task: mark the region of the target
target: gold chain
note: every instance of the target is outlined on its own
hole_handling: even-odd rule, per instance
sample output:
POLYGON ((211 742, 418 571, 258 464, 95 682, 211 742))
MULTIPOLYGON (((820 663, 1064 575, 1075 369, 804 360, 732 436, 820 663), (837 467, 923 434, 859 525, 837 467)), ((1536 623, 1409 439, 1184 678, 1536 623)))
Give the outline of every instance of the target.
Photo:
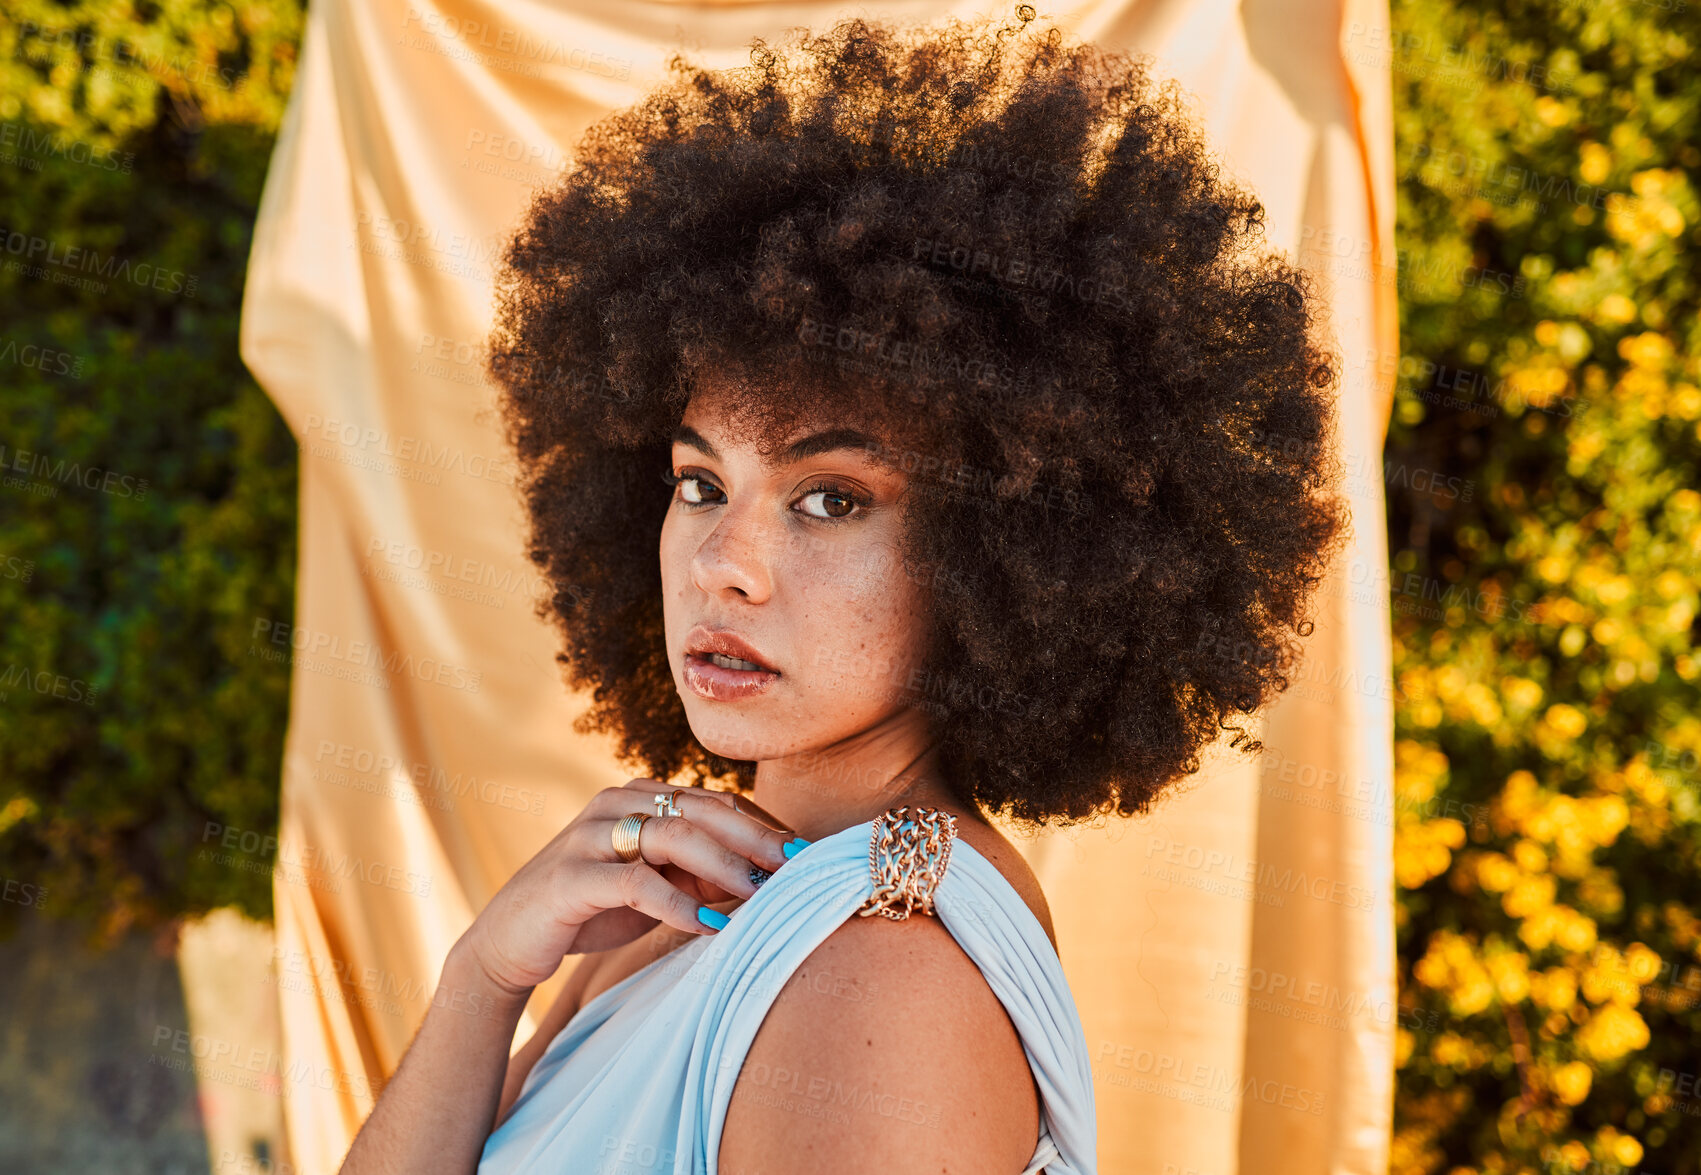
POLYGON ((918 807, 909 828, 903 828, 909 806, 891 808, 878 818, 870 839, 869 860, 874 891, 856 910, 862 917, 877 913, 892 920, 905 920, 915 909, 930 915, 934 913, 933 894, 945 874, 956 832, 956 816, 931 808, 918 807))

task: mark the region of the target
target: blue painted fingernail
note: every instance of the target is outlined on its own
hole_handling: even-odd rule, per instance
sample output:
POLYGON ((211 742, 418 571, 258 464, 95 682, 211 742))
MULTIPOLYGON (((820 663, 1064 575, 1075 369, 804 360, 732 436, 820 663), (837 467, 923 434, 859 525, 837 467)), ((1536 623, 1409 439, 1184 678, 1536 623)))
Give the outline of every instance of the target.
POLYGON ((793 857, 804 847, 811 843, 803 838, 798 837, 782 845, 782 851, 788 860, 793 857))
POLYGON ((717 931, 723 928, 729 924, 729 917, 725 914, 707 906, 699 907, 697 918, 700 922, 717 931))

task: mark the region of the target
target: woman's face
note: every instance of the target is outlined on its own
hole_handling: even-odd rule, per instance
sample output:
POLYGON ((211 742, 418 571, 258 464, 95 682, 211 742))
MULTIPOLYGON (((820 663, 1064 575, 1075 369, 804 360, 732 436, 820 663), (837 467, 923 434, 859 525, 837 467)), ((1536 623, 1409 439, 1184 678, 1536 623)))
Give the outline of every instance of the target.
POLYGON ((925 590, 901 567, 900 503, 907 476, 867 451, 868 437, 827 423, 795 430, 766 463, 753 445, 734 439, 714 401, 697 394, 689 404, 671 449, 671 472, 679 478, 660 535, 660 556, 666 637, 672 673, 694 733, 709 751, 731 759, 760 761, 829 750, 858 739, 914 730, 919 711, 905 702, 923 695, 910 673, 921 664, 925 634, 925 590), (715 656, 716 635, 729 642, 715 656))

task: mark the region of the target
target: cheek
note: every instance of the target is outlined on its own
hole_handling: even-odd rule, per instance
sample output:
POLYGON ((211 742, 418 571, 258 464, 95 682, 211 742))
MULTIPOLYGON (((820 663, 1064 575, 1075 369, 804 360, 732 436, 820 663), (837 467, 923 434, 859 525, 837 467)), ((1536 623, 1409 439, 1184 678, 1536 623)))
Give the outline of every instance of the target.
POLYGON ((665 597, 671 599, 677 592, 680 577, 685 571, 679 531, 673 524, 675 513, 671 509, 664 518, 658 544, 658 555, 661 580, 665 597))
POLYGON ((919 606, 913 584, 902 572, 889 567, 865 570, 841 562, 831 572, 819 563, 798 577, 800 646, 809 650, 806 662, 810 689, 833 693, 838 702, 861 711, 902 700, 902 692, 914 666, 919 663, 923 636, 918 624, 919 606))

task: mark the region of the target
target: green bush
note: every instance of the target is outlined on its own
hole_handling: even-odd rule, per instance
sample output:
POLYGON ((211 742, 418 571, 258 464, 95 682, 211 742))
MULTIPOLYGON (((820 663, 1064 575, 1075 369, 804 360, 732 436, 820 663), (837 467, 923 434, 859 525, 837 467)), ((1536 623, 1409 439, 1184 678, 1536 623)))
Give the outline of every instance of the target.
MULTIPOLYGON (((260 917, 270 913, 270 875, 217 864, 200 855, 206 821, 265 832, 275 827, 288 667, 246 653, 256 617, 288 620, 293 610, 296 445, 237 355, 240 300, 257 201, 293 73, 303 14, 297 2, 55 3, 11 0, 0 20, 0 447, 0 875, 33 889, 43 912, 87 920, 108 932, 233 903, 260 917)), ((0 918, 13 921, 31 907, 7 901, 0 918)))
POLYGON ((1397 860, 1402 998, 1433 1031, 1401 1031, 1393 1170, 1400 1175, 1701 1170, 1701 1014, 1701 873, 1696 587, 1701 583, 1701 367, 1697 342, 1701 82, 1693 72, 1700 27, 1693 4, 1516 0, 1490 6, 1396 0, 1390 52, 1396 93, 1402 355, 1397 406, 1386 455, 1397 682, 1397 860))

